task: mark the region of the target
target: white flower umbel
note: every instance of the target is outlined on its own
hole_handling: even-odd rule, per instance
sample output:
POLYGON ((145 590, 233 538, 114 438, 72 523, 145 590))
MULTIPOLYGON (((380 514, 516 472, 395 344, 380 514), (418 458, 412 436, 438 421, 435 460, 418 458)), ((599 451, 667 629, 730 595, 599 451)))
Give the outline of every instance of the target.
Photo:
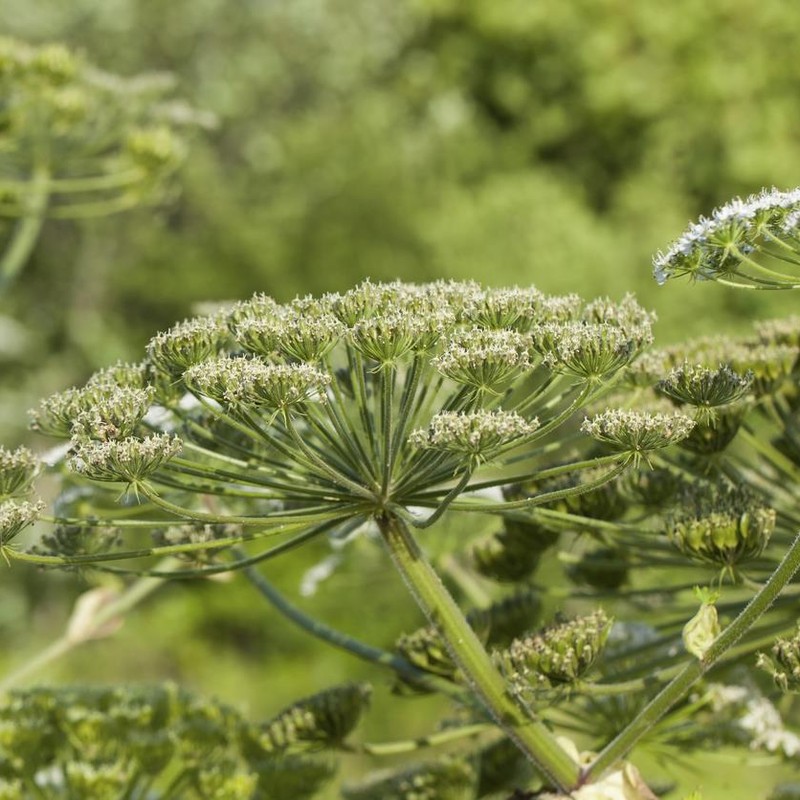
POLYGON ((666 251, 659 251, 653 260, 654 277, 660 285, 670 278, 687 275, 696 279, 728 279, 732 277, 744 279, 746 285, 761 285, 784 288, 797 284, 797 280, 766 267, 757 259, 761 256, 789 261, 796 260, 800 254, 800 244, 797 240, 797 225, 800 218, 800 189, 781 191, 773 188, 748 197, 744 200, 737 198, 713 210, 710 217, 702 217, 688 227, 678 239, 674 241, 666 251))
POLYGON ((443 412, 433 417, 427 430, 415 430, 408 439, 412 445, 462 455, 470 460, 486 461, 500 448, 532 435, 538 429, 538 419, 527 420, 515 412, 497 410, 493 411, 484 410, 469 413, 443 412))
POLYGON ((474 328, 455 332, 445 341, 443 352, 430 361, 434 368, 457 383, 470 387, 480 392, 496 393, 517 377, 530 366, 527 337, 511 330, 494 330, 474 328))
POLYGON ((635 465, 650 452, 667 447, 684 439, 689 435, 696 423, 689 417, 683 414, 649 413, 631 410, 613 409, 601 413, 591 418, 586 417, 581 427, 582 431, 615 450, 626 452, 635 465))
POLYGON ((181 451, 182 445, 180 439, 161 433, 141 440, 132 438, 113 441, 91 442, 78 446, 68 461, 69 469, 94 481, 136 483, 150 475, 181 451))
POLYGON ((151 406, 155 390, 151 388, 110 387, 103 387, 104 394, 95 398, 92 404, 76 412, 72 420, 71 434, 76 441, 120 439, 132 436, 151 406))
POLYGON ((0 446, 0 499, 26 493, 38 469, 39 462, 30 450, 24 447, 19 447, 12 451, 0 446))
POLYGON ((44 508, 44 504, 38 501, 34 502, 26 501, 8 500, 0 504, 0 549, 7 544, 23 530, 31 525, 38 519, 44 508))
POLYGON ((184 380, 192 391, 210 398, 225 406, 264 408, 277 410, 311 401, 323 399, 327 388, 331 381, 330 375, 308 364, 269 364, 257 357, 252 358, 223 356, 191 367, 184 373, 184 380))
POLYGON ((218 317, 199 317, 182 322, 165 332, 157 334, 149 343, 147 347, 148 360, 159 370, 176 378, 186 369, 207 359, 220 349, 227 335, 227 330, 218 317))

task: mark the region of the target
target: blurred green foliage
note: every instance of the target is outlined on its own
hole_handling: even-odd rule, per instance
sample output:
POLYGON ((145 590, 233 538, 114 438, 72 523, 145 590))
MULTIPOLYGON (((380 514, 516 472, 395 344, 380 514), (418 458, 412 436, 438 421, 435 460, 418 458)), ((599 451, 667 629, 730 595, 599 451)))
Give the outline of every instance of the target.
MULTIPOLYGON (((279 299, 349 287, 365 276, 379 279, 475 278, 491 284, 536 284, 545 291, 619 295, 632 290, 661 316, 658 341, 717 330, 735 330, 742 318, 777 315, 795 299, 678 284, 659 290, 650 278, 649 256, 714 204, 773 183, 784 188, 800 184, 800 62, 793 57, 800 34, 800 9, 782 0, 640 0, 539 0, 247 0, 234 4, 220 0, 5 0, 0 9, 0 30, 36 43, 58 40, 81 49, 102 68, 130 76, 146 70, 169 70, 192 105, 218 115, 220 127, 195 143, 180 177, 182 195, 166 206, 82 223, 49 221, 27 272, 0 309, 0 426, 6 442, 24 438, 24 411, 43 395, 83 379, 93 369, 137 352, 153 332, 189 314, 193 303, 266 291, 279 299)), ((169 676, 193 680, 233 701, 269 673, 272 658, 306 668, 309 653, 275 625, 264 631, 263 612, 245 593, 203 585, 170 587, 121 642, 99 643, 63 668, 90 677, 169 676)), ((66 614, 58 579, 17 572, 18 588, 3 584, 0 629, 16 642, 26 633, 46 637, 66 614)), ((395 614, 383 571, 371 573, 364 567, 353 582, 339 576, 323 598, 329 619, 342 622, 380 585, 382 609, 395 614)), ((294 674, 278 678, 252 705, 274 712, 280 695, 316 689, 313 674, 301 689, 294 674)), ((352 674, 352 662, 336 654, 313 665, 331 681, 352 674)), ((6 664, 36 649, 27 640, 6 650, 6 664)), ((290 589, 305 569, 301 559, 283 575, 290 589)), ((392 623, 411 630, 420 620, 392 623)), ((385 623, 375 620, 377 642, 385 623)))

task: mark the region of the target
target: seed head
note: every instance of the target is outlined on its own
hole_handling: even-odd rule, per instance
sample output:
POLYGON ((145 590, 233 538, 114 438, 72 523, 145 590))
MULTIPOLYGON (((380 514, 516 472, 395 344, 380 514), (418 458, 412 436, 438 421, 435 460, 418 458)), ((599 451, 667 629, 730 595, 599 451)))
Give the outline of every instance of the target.
POLYGON ((147 477, 180 452, 182 446, 180 440, 167 434, 160 434, 141 439, 131 438, 98 442, 92 441, 78 446, 68 460, 68 466, 75 472, 95 481, 137 483, 147 477))

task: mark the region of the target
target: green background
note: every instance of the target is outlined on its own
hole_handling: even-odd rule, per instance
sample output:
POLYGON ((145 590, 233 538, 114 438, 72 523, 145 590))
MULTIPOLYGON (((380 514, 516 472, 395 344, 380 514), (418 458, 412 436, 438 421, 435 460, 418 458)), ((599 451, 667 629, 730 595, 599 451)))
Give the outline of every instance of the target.
MULTIPOLYGON (((570 0, 272 0, 3 0, 0 30, 36 43, 57 39, 81 50, 102 68, 125 74, 162 69, 177 74, 181 95, 219 118, 216 130, 196 136, 173 203, 80 224, 48 222, 31 262, 0 308, 0 429, 7 444, 28 441, 24 412, 40 396, 83 380, 92 370, 119 358, 137 360, 150 335, 193 313, 197 303, 267 292, 285 301, 299 294, 345 289, 360 279, 472 278, 495 285, 532 283, 547 291, 619 297, 630 290, 659 314, 657 341, 747 329, 751 320, 792 312, 794 297, 681 283, 658 288, 651 279, 650 258, 698 215, 737 194, 800 184, 800 8, 783 0, 570 0)), ((322 652, 257 603, 237 578, 232 585, 210 582, 166 587, 129 620, 120 635, 77 651, 44 677, 60 680, 176 679, 261 714, 276 711, 289 698, 370 671, 346 657, 322 652)), ((374 543, 362 541, 347 552, 342 568, 304 606, 380 645, 420 622, 374 543)), ((0 581, 0 666, 20 664, 62 626, 81 584, 72 577, 15 570, 0 581)), ((376 737, 419 732, 427 704, 391 705, 391 719, 373 718, 367 731, 376 737)), ((741 774, 723 756, 682 778, 685 786, 732 782, 741 798, 741 774)), ((294 594, 303 571, 328 553, 319 547, 273 566, 274 578, 294 594)), ((766 796, 769 768, 750 772, 750 798, 766 796)))

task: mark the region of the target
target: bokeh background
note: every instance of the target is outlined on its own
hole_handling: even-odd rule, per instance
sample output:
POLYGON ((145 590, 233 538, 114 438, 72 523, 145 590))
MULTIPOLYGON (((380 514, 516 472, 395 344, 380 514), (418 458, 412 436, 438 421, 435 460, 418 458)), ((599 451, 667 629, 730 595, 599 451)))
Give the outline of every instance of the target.
MULTIPOLYGON (((7 445, 30 440, 24 412, 38 397, 83 380, 92 370, 118 359, 137 360, 147 339, 207 301, 241 298, 261 290, 281 299, 345 288, 362 279, 472 278, 496 285, 532 283, 548 291, 619 297, 630 290, 658 314, 657 339, 665 343, 687 335, 743 330, 752 320, 792 312, 796 298, 683 283, 658 288, 651 279, 650 258, 698 215, 737 194, 800 184, 800 8, 783 0, 373 0, 2 0, 0 31, 34 42, 64 41, 107 70, 127 74, 163 69, 178 76, 180 95, 218 116, 217 128, 197 135, 178 181, 180 192, 168 205, 80 223, 48 222, 28 267, 0 307, 0 431, 7 445)), ((375 673, 302 638, 235 581, 167 586, 133 614, 115 637, 77 651, 41 675, 48 680, 174 679, 260 714, 274 712, 290 698, 349 677, 375 673)), ((420 622, 375 546, 361 541, 304 607, 380 645, 420 622)), ((89 585, 74 577, 16 569, 0 578, 0 670, 22 663, 62 628, 74 597, 89 585)), ((411 702, 369 722, 374 737, 418 730, 429 707, 411 702)), ((294 595, 305 570, 328 554, 322 544, 273 567, 272 577, 294 595)), ((684 786, 703 785, 703 769, 737 771, 722 763, 680 775, 684 786)), ((757 773, 750 797, 766 794, 767 773, 757 773)))

